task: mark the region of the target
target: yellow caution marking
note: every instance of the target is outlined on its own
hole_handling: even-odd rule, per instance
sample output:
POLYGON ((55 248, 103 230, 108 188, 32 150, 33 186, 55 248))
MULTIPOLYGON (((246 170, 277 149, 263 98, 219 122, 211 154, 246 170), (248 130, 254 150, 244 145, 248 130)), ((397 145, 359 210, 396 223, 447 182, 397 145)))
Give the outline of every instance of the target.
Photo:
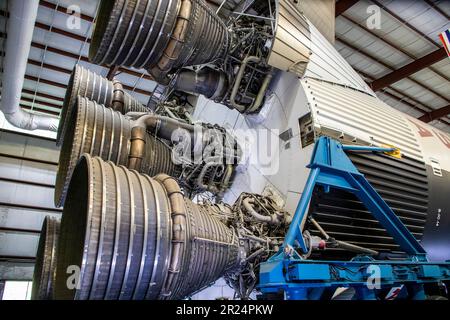
POLYGON ((392 145, 387 144, 383 144, 382 147, 385 148, 392 148, 393 150, 394 151, 390 151, 384 152, 384 153, 395 158, 400 159, 402 158, 402 154, 400 149, 392 145))

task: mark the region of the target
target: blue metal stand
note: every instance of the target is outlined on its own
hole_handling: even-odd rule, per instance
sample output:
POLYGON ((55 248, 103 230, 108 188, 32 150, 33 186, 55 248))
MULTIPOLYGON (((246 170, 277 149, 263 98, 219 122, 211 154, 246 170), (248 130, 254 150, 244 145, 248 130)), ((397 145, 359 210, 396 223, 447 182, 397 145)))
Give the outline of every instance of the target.
POLYGON ((259 289, 264 293, 274 293, 283 290, 287 299, 317 299, 321 288, 354 287, 358 299, 376 299, 376 290, 383 288, 405 285, 413 292, 410 296, 414 298, 423 298, 423 284, 429 282, 436 282, 444 280, 450 280, 450 263, 427 263, 426 252, 420 244, 366 179, 357 169, 346 154, 345 150, 381 152, 391 153, 396 152, 395 148, 366 147, 362 146, 345 146, 334 140, 327 137, 321 137, 316 143, 311 162, 308 166, 311 170, 305 187, 281 249, 265 263, 261 264, 259 289), (408 258, 400 261, 391 261, 377 260, 369 256, 359 256, 351 261, 324 261, 304 260, 298 252, 307 253, 309 249, 304 239, 302 227, 307 216, 307 210, 315 185, 321 185, 327 193, 332 188, 341 189, 355 194, 392 237, 404 252, 408 254, 408 258))

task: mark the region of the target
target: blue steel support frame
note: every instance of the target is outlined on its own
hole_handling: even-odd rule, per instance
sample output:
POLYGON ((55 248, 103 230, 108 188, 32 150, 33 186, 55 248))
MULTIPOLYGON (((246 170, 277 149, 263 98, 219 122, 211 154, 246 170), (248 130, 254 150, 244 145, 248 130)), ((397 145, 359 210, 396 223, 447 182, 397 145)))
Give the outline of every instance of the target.
MULTIPOLYGON (((409 289, 414 287, 415 292, 423 292, 423 283, 434 282, 442 280, 450 280, 450 263, 427 263, 426 252, 420 244, 366 179, 357 169, 346 154, 345 150, 355 151, 392 152, 394 148, 369 147, 361 146, 345 146, 328 137, 321 137, 315 144, 311 162, 308 166, 311 170, 306 184, 283 244, 278 253, 273 256, 266 262, 261 264, 259 289, 264 293, 268 293, 283 289, 286 294, 286 298, 295 299, 311 299, 311 289, 315 290, 315 298, 320 295, 316 294, 325 287, 354 286, 359 298, 366 299, 375 299, 374 291, 367 288, 367 282, 371 276, 366 269, 376 266, 379 273, 381 287, 407 284, 409 289), (410 256, 404 261, 391 261, 375 260, 371 257, 358 257, 351 261, 322 261, 304 260, 292 249, 296 247, 304 253, 309 252, 303 236, 302 225, 307 216, 307 210, 315 185, 323 186, 327 193, 332 187, 354 193, 393 238, 403 251, 410 256)), ((416 295, 416 297, 424 297, 424 295, 416 295)))
MULTIPOLYGON (((321 137, 316 144, 313 153, 312 160, 308 166, 311 170, 310 174, 291 223, 291 227, 286 234, 283 246, 285 248, 293 245, 297 240, 301 249, 305 254, 307 250, 300 227, 307 214, 307 208, 311 199, 313 190, 316 185, 322 185, 327 192, 331 188, 337 188, 354 193, 367 207, 373 215, 406 253, 420 257, 425 255, 425 251, 419 243, 403 224, 400 220, 367 180, 357 169, 345 153, 344 149, 349 149, 338 142, 327 137, 321 137)), ((370 151, 374 150, 378 152, 382 151, 391 151, 392 149, 365 147, 358 146, 357 150, 370 151)))

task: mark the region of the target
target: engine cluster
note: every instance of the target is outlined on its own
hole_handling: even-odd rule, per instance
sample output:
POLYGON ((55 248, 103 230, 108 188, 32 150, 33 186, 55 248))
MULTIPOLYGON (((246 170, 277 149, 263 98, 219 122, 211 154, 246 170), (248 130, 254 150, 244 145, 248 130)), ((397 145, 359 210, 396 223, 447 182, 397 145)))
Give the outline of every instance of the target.
POLYGON ((276 64, 272 63, 276 40, 277 16, 281 12, 274 1, 253 1, 251 5, 226 17, 220 17, 202 0, 134 1, 101 1, 90 48, 90 61, 100 65, 145 68, 157 84, 147 105, 143 105, 123 90, 123 86, 116 78, 111 81, 80 66, 74 68, 65 99, 58 140, 62 147, 55 190, 55 205, 64 207, 58 244, 57 263, 54 277, 43 277, 55 282, 53 297, 60 299, 177 299, 189 296, 223 276, 239 298, 247 300, 257 284, 260 263, 279 250, 290 221, 290 216, 271 194, 261 195, 242 192, 233 206, 221 202, 222 195, 231 186, 238 166, 243 157, 243 150, 231 132, 220 126, 193 121, 186 94, 200 94, 245 114, 258 112, 263 104, 276 64), (68 267, 80 266, 78 286, 67 288, 68 267))

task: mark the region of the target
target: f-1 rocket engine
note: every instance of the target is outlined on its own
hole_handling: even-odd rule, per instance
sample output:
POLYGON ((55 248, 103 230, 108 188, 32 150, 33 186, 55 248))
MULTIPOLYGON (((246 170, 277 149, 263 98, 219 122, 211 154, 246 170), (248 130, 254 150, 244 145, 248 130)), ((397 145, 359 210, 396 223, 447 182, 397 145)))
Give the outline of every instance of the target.
POLYGON ((103 1, 97 16, 97 21, 90 50, 90 57, 93 62, 99 64, 128 66, 147 69, 156 81, 172 89, 203 95, 208 98, 244 113, 256 113, 262 105, 275 68, 293 72, 299 76, 303 75, 310 54, 309 45, 309 27, 304 17, 290 1, 258 1, 238 14, 230 16, 227 21, 222 21, 203 0, 139 1, 103 1))
POLYGON ((255 286, 258 263, 277 250, 288 222, 289 215, 277 206, 271 198, 243 193, 234 206, 207 203, 197 204, 184 197, 175 179, 165 174, 159 174, 152 178, 146 175, 85 154, 79 162, 70 183, 61 223, 61 234, 59 239, 54 297, 58 299, 177 299, 184 298, 203 288, 221 277, 225 277, 243 298, 247 298, 255 286), (68 287, 68 269, 78 267, 78 271, 73 288, 68 287))

